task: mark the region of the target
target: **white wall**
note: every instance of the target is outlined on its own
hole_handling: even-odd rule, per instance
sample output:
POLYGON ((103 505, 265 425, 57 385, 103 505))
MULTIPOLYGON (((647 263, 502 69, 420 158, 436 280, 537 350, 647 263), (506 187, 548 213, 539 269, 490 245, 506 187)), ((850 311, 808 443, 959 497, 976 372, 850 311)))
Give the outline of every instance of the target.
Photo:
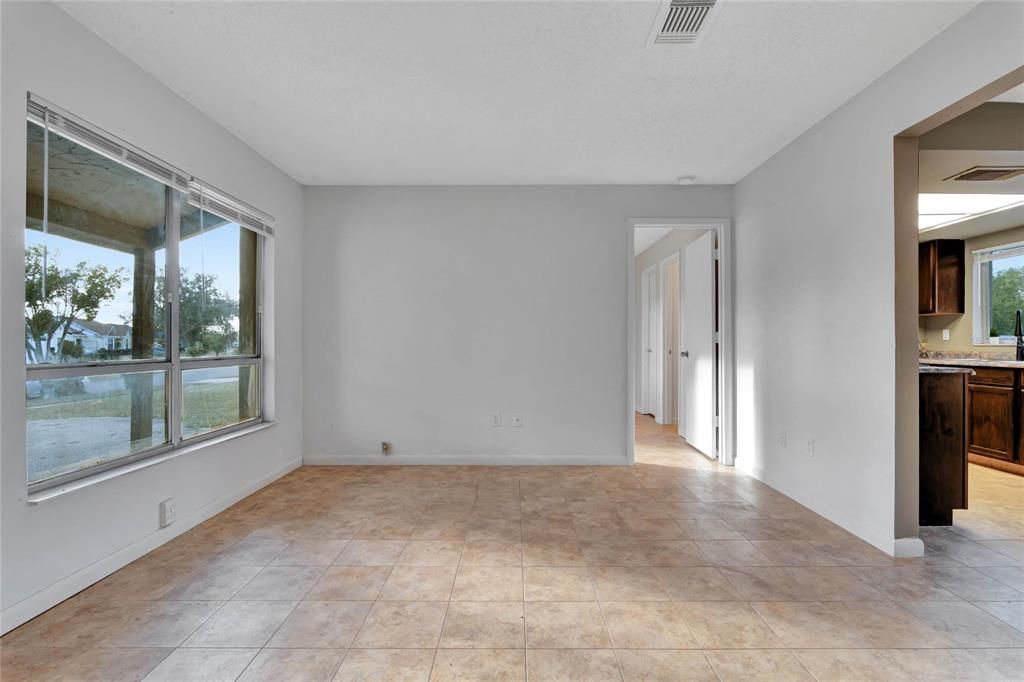
POLYGON ((305 454, 307 462, 381 461, 380 440, 392 441, 394 449, 387 461, 513 463, 587 462, 624 463, 631 432, 626 429, 633 406, 627 348, 627 273, 633 252, 629 218, 730 217, 732 204, 730 187, 411 187, 367 188, 306 188, 305 312, 311 333, 306 336, 305 454), (495 430, 489 426, 491 411, 502 411, 506 425, 495 430), (523 428, 508 426, 513 413, 523 416, 523 428))
POLYGON ((2 8, 2 202, 0 351, 2 512, 2 624, 4 632, 164 541, 230 501, 281 474, 301 462, 301 308, 294 303, 301 297, 302 213, 300 186, 50 3, 3 3, 2 8), (31 507, 26 503, 25 428, 22 308, 23 304, 23 232, 25 209, 25 96, 29 90, 277 217, 278 237, 270 250, 267 315, 276 332, 267 340, 269 408, 277 424, 269 429, 214 446, 31 507), (177 498, 180 519, 158 533, 158 501, 171 496, 177 498))
MULTIPOLYGON (((663 259, 674 253, 680 253, 679 269, 680 291, 679 306, 682 307, 685 295, 683 281, 683 258, 686 245, 700 237, 706 231, 695 229, 681 229, 677 228, 669 232, 650 247, 634 258, 634 309, 635 313, 633 322, 634 344, 634 371, 635 395, 639 396, 641 389, 641 378, 644 349, 642 345, 642 292, 641 279, 644 271, 651 266, 660 264, 663 259)), ((661 274, 659 265, 659 287, 661 274)), ((637 397, 636 406, 641 402, 637 397)))
POLYGON ((1024 63, 1024 4, 985 2, 742 180, 736 188, 736 297, 738 466, 881 548, 894 551, 897 520, 894 508, 897 465, 895 451, 895 386, 893 136, 1024 63), (806 455, 806 440, 814 438, 814 457, 806 455), (788 432, 788 448, 780 445, 781 432, 788 432))

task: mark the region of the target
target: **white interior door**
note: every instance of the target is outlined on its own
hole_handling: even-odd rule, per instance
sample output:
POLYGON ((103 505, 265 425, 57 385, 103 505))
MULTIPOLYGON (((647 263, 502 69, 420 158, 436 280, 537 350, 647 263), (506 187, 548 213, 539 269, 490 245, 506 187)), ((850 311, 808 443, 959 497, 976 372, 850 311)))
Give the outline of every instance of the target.
POLYGON ((685 409, 685 437, 689 444, 710 457, 715 457, 715 424, 714 309, 714 235, 709 231, 685 247, 683 273, 684 342, 681 349, 684 354, 683 388, 685 409))
POLYGON ((647 414, 652 414, 658 420, 660 395, 659 368, 657 349, 660 313, 657 266, 652 266, 642 272, 642 342, 641 346, 642 360, 642 379, 641 383, 642 395, 642 411, 647 414))
POLYGON ((662 329, 663 347, 661 355, 664 359, 663 368, 663 398, 662 423, 667 425, 676 421, 679 388, 678 373, 679 357, 678 352, 680 348, 678 340, 679 298, 680 281, 679 276, 679 254, 675 253, 663 260, 661 264, 661 288, 663 322, 662 329))

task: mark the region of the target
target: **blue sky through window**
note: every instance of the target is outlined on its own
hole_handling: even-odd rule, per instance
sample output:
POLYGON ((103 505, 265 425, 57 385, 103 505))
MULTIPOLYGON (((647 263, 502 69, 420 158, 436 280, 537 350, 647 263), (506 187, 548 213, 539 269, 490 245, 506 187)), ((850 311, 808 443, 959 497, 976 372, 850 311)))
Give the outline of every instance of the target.
MULTIPOLYGON (((82 261, 90 265, 105 265, 110 269, 125 268, 127 278, 112 300, 104 302, 96 318, 100 322, 118 324, 130 322, 132 311, 133 284, 132 279, 134 260, 131 254, 78 241, 53 234, 45 235, 41 231, 29 229, 25 231, 26 248, 46 244, 50 263, 67 269, 82 261)), ((180 266, 191 274, 203 272, 216 276, 217 288, 235 298, 239 297, 239 234, 240 227, 235 223, 227 223, 184 240, 180 250, 180 266)), ((165 266, 165 249, 158 249, 156 253, 157 274, 162 274, 165 266)))

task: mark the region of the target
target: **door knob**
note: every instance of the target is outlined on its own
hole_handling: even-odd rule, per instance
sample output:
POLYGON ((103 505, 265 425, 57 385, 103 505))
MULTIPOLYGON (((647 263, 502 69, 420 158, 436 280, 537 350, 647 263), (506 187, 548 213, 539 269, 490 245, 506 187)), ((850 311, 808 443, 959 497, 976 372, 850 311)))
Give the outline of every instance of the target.
POLYGON ((647 351, 645 352, 652 353, 653 351, 653 350, 649 348, 645 350, 647 351))
POLYGON ((680 354, 680 356, 684 358, 688 358, 689 354, 688 351, 681 351, 680 354))

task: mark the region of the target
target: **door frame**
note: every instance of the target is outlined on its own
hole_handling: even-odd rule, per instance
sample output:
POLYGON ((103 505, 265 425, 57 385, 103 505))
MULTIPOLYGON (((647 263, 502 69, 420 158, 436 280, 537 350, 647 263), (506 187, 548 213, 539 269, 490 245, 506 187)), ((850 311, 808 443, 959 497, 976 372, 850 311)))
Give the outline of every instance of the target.
POLYGON ((662 285, 660 272, 657 264, 653 264, 641 271, 641 304, 644 308, 640 311, 641 321, 641 342, 650 334, 647 343, 653 351, 641 356, 641 392, 638 411, 644 414, 651 414, 659 424, 663 413, 661 408, 662 398, 661 383, 652 388, 647 382, 653 371, 658 377, 662 375, 660 356, 663 330, 661 310, 662 306, 661 293, 662 285), (647 320, 653 306, 660 312, 653 319, 647 320), (652 404, 649 400, 652 390, 656 390, 656 396, 652 404), (655 275, 653 289, 649 284, 651 274, 655 275), (652 306, 650 299, 656 296, 657 305, 652 306), (642 324, 646 320, 648 324, 642 324))
POLYGON ((893 137, 893 220, 895 289, 894 300, 895 360, 895 416, 894 557, 922 556, 925 547, 919 537, 919 474, 920 452, 919 402, 918 261, 920 234, 918 227, 919 159, 919 138, 924 134, 1002 93, 1024 83, 1024 65, 948 105, 893 137))
POLYGON ((635 312, 636 276, 634 246, 634 230, 640 227, 666 227, 675 229, 714 230, 718 244, 719 268, 719 298, 717 310, 719 321, 720 368, 718 392, 718 412, 720 416, 718 462, 731 467, 735 461, 735 372, 733 304, 733 220, 726 218, 632 218, 627 221, 625 233, 624 248, 627 264, 627 311, 626 328, 627 342, 626 441, 627 462, 632 465, 635 461, 635 417, 636 365, 635 312))

